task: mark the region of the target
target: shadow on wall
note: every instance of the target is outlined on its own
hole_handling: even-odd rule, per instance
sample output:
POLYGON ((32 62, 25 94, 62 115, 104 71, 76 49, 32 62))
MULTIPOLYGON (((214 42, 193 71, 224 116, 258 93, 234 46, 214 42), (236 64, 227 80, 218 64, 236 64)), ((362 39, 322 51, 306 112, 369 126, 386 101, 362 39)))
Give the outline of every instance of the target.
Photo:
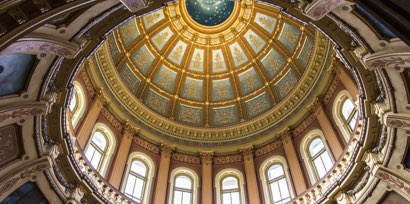
POLYGON ((27 82, 28 76, 30 73, 36 59, 34 55, 20 54, 14 54, 12 55, 4 55, 0 56, 0 97, 12 94, 15 94, 24 89, 27 82))

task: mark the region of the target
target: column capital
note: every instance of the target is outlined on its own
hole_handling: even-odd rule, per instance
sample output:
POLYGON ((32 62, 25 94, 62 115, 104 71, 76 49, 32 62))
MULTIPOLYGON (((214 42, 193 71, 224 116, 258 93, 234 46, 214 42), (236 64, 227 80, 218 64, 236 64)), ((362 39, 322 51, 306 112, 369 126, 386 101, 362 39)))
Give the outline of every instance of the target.
POLYGON ((102 89, 100 89, 96 91, 96 94, 94 99, 99 101, 102 105, 105 105, 109 103, 109 99, 104 95, 106 94, 104 94, 102 89))
POLYGON ((130 133, 138 133, 140 129, 131 124, 128 120, 123 124, 123 134, 130 133))
POLYGON ((252 157, 253 159, 253 152, 254 148, 253 145, 247 145, 249 146, 242 147, 240 148, 240 152, 242 153, 244 158, 248 158, 252 157))
POLYGON ((279 134, 279 136, 282 141, 282 143, 288 143, 291 139, 291 131, 289 127, 287 127, 283 129, 279 134))
POLYGON ((161 154, 165 156, 166 157, 170 157, 172 153, 175 149, 175 145, 168 145, 170 144, 161 143, 161 154))
POLYGON ((208 165, 212 164, 214 153, 214 151, 200 151, 199 154, 200 152, 200 156, 202 163, 203 164, 208 165))
POLYGON ((332 60, 331 66, 329 66, 328 71, 334 73, 336 73, 337 74, 340 67, 343 66, 344 66, 344 65, 339 58, 335 57, 333 57, 332 60))
POLYGON ((314 100, 313 99, 312 103, 307 106, 308 111, 314 113, 315 113, 322 104, 322 100, 318 97, 316 96, 314 100))

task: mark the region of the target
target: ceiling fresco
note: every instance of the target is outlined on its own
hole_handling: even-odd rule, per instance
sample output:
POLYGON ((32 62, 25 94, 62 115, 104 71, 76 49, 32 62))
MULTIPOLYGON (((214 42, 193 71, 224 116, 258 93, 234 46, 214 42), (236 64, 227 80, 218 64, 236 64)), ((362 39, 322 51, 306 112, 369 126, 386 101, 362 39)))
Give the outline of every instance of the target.
POLYGON ((327 58, 323 58, 329 51, 328 40, 312 27, 294 19, 275 7, 258 2, 250 1, 178 1, 170 3, 165 7, 142 17, 129 19, 109 33, 100 53, 95 55, 95 59, 105 78, 107 84, 117 97, 127 91, 127 96, 123 96, 123 103, 129 105, 134 103, 143 104, 155 115, 179 125, 186 127, 213 128, 229 127, 255 120, 270 113, 292 95, 303 93, 307 95, 309 84, 302 91, 297 89, 302 86, 300 81, 315 81, 315 77, 308 77, 306 72, 319 72, 327 58), (214 19, 210 25, 202 22, 209 17, 200 12, 203 5, 210 7, 210 15, 219 14, 224 7, 232 8, 231 16, 214 19), (201 4, 195 12, 204 19, 195 19, 190 12, 190 4, 201 4), (313 67, 312 62, 320 46, 323 53, 313 67), (109 67, 114 72, 107 73, 103 70, 109 67), (200 26, 211 26, 213 29, 205 29, 200 26), (109 56, 109 61, 103 56, 109 56), (113 64, 108 67, 105 63, 113 64))

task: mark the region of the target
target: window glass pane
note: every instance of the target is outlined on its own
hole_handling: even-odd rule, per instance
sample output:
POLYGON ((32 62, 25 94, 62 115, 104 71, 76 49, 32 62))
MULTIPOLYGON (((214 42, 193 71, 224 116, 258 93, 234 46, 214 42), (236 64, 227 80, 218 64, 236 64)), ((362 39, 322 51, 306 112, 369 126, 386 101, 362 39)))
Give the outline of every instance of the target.
POLYGON ((71 99, 69 106, 70 111, 73 112, 77 104, 77 93, 76 93, 74 88, 74 92, 71 99))
POLYGON ((272 180, 273 179, 281 176, 284 175, 283 169, 281 165, 278 164, 274 164, 276 165, 272 165, 269 169, 268 172, 268 176, 269 180, 272 180))
POLYGON ((317 138, 313 140, 310 145, 309 148, 310 153, 312 157, 316 155, 318 152, 324 148, 324 145, 321 139, 319 138, 317 138))
POLYGON ((104 150, 106 146, 106 140, 104 136, 101 132, 97 131, 96 131, 93 136, 92 141, 95 145, 96 145, 102 150, 104 150))
POLYGON ((133 194, 133 190, 135 183, 136 177, 132 175, 128 175, 127 180, 127 181, 125 189, 125 194, 131 195, 133 194))
POLYGON ((175 187, 179 188, 188 189, 192 189, 192 182, 190 178, 186 176, 178 176, 176 179, 175 183, 175 187))
POLYGON ((144 163, 140 161, 136 160, 132 162, 131 167, 131 171, 136 173, 144 177, 146 176, 146 173, 147 169, 144 163))
POLYGON ((240 196, 239 192, 235 192, 231 193, 232 204, 240 204, 240 196))
POLYGON ((223 202, 221 203, 226 204, 231 204, 231 198, 230 193, 224 193, 223 196, 223 201, 222 199, 223 202))
POLYGON ((349 123, 350 128, 353 130, 355 128, 358 115, 358 111, 357 113, 356 111, 353 117, 349 123))
POLYGON ((140 200, 142 198, 142 194, 143 190, 144 182, 142 179, 138 178, 137 177, 136 183, 134 189, 134 194, 133 192, 134 197, 135 197, 140 200))
POLYGON ((91 159, 93 155, 96 150, 95 149, 92 145, 89 145, 86 151, 85 155, 88 161, 91 161, 91 159))
POLYGON ((323 162, 325 167, 326 171, 328 171, 332 168, 333 164, 333 163, 327 151, 325 151, 321 156, 323 162))
POLYGON ((97 152, 99 151, 94 151, 94 153, 90 161, 91 164, 97 171, 102 157, 101 153, 97 152))
POLYGON ((318 174, 319 178, 322 178, 327 172, 322 162, 321 157, 319 157, 314 160, 314 164, 318 174))
POLYGON ((346 99, 343 104, 342 107, 342 114, 345 119, 346 120, 347 120, 354 109, 355 108, 351 100, 350 99, 346 99))
POLYGON ((281 200, 281 197, 279 189, 278 182, 274 182, 270 184, 271 194, 273 201, 276 201, 281 200))
POLYGON ((183 195, 183 202, 181 203, 186 204, 190 204, 191 202, 191 193, 184 192, 183 195))
POLYGON ((281 198, 283 199, 289 197, 290 197, 288 186, 285 178, 282 179, 278 181, 281 194, 281 198))
POLYGON ((236 189, 238 188, 238 182, 236 178, 234 177, 229 177, 225 178, 222 182, 222 188, 223 190, 236 189))
POLYGON ((182 192, 180 191, 175 191, 174 194, 174 200, 173 204, 181 204, 182 202, 182 192))

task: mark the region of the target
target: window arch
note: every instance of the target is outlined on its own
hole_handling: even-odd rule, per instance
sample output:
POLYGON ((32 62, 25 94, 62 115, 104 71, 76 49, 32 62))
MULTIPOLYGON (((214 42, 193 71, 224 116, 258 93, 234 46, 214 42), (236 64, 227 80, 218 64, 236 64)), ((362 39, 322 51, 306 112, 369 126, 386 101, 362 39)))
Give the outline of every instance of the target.
POLYGON ((84 115, 86 108, 86 99, 84 90, 81 85, 78 81, 74 81, 73 83, 74 87, 73 88, 73 92, 70 100, 69 109, 71 113, 71 118, 72 126, 75 127, 77 126, 79 122, 81 117, 84 115))
POLYGON ((349 141, 353 133, 353 131, 356 126, 357 121, 359 116, 357 108, 350 94, 345 90, 343 90, 336 96, 334 105, 333 106, 332 114, 336 124, 341 132, 345 141, 349 141))
POLYGON ((306 168, 308 172, 311 183, 313 184, 327 174, 328 171, 332 168, 334 163, 334 159, 328 146, 327 146, 325 138, 321 130, 316 129, 309 132, 303 139, 301 145, 301 149, 302 159, 304 160, 306 168))
POLYGON ((183 167, 179 167, 174 169, 171 173, 170 178, 169 200, 168 201, 169 204, 197 204, 198 202, 199 177, 193 170, 183 167))
POLYGON ((95 169, 103 176, 105 175, 108 165, 108 164, 116 146, 116 142, 115 137, 111 130, 106 125, 101 123, 97 123, 94 127, 91 136, 85 149, 85 155, 88 160, 93 167, 95 169))
POLYGON ((259 169, 260 173, 263 190, 264 195, 265 203, 280 204, 285 203, 291 200, 295 196, 294 193, 292 183, 290 177, 286 160, 280 156, 274 156, 264 161, 259 169))
POLYGON ((215 180, 216 196, 217 194, 216 204, 246 204, 245 198, 244 187, 244 178, 242 174, 239 170, 230 168, 229 169, 225 169, 221 171, 216 175, 215 180))
POLYGON ((127 169, 124 175, 123 180, 122 189, 121 189, 123 193, 132 199, 142 204, 146 204, 150 203, 149 198, 150 200, 151 187, 155 169, 154 162, 146 154, 139 152, 134 152, 130 154, 127 163, 127 169))

